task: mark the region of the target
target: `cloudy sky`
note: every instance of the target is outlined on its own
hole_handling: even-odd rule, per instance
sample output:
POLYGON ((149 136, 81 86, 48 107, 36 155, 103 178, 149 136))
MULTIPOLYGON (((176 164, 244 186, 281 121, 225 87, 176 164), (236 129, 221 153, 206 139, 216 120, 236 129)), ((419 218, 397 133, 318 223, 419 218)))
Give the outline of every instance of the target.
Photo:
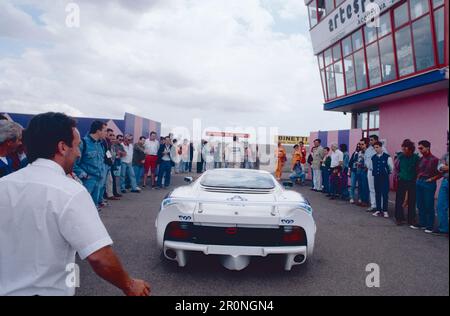
POLYGON ((200 118, 203 126, 212 126, 224 129, 231 127, 278 127, 281 134, 306 135, 311 131, 350 128, 350 118, 339 113, 322 112, 323 98, 319 76, 307 29, 307 14, 303 0, 75 0, 80 9, 80 27, 67 27, 67 8, 69 0, 0 0, 0 112, 36 113, 51 110, 63 111, 71 115, 122 118, 125 111, 161 121, 166 129, 178 126, 192 126, 193 118, 200 118))

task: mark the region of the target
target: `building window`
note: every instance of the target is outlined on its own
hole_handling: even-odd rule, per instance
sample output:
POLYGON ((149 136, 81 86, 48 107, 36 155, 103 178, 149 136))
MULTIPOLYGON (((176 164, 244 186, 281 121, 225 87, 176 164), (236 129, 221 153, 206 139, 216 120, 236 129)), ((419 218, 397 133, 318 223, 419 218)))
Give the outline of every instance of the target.
POLYGON ((344 56, 346 56, 353 52, 352 45, 352 41, 351 36, 347 36, 342 42, 342 47, 344 56))
POLYGON ((391 34, 379 40, 379 46, 381 59, 382 81, 385 82, 390 81, 396 79, 395 57, 393 47, 393 40, 391 34))
POLYGON ((355 69, 353 59, 353 55, 348 56, 344 58, 345 79, 346 87, 346 91, 348 94, 356 91, 355 73, 355 69))
POLYGON ((332 99, 336 98, 336 88, 334 72, 333 66, 332 65, 326 68, 327 86, 328 99, 332 99))
POLYGON ((354 54, 355 72, 357 90, 362 90, 367 88, 366 64, 365 61, 364 55, 364 51, 360 50, 354 54))
POLYGON ((429 12, 429 5, 428 0, 410 0, 410 11, 411 19, 413 19, 413 20, 429 12))
POLYGON ((365 32, 365 39, 366 45, 370 43, 371 43, 377 39, 377 28, 375 27, 369 27, 365 26, 364 28, 365 32))
POLYGON ((415 57, 416 71, 424 70, 431 67, 435 64, 433 44, 432 37, 430 36, 431 32, 430 18, 428 14, 422 18, 412 24, 415 57))
POLYGON ((327 94, 326 83, 325 70, 323 69, 320 70, 322 85, 322 87, 325 100, 329 99, 328 98, 327 94))
MULTIPOLYGON (((445 34, 444 29, 445 25, 444 8, 442 5, 440 8, 434 11, 435 34, 436 37, 435 40, 437 48, 438 57, 438 61, 439 65, 441 65, 445 63, 445 34)), ((440 4, 443 4, 443 0, 442 3, 440 4)))
POLYGON ((310 28, 314 27, 318 23, 317 16, 317 5, 316 0, 313 0, 309 5, 308 3, 309 20, 310 24, 310 28))
POLYGON ((317 17, 319 23, 326 15, 325 0, 317 0, 317 17))
POLYGON ((333 50, 329 49, 327 50, 326 50, 324 54, 325 66, 327 66, 331 64, 333 62, 332 51, 333 50))
POLYGON ((376 42, 374 43, 369 45, 366 50, 367 56, 367 60, 369 76, 369 80, 370 86, 374 86, 380 84, 381 82, 381 77, 380 60, 378 48, 378 43, 376 42))
POLYGON ((363 47, 363 41, 362 32, 363 31, 359 30, 354 33, 353 32, 352 38, 353 50, 355 51, 363 47))
POLYGON ((398 28, 403 25, 409 21, 408 7, 408 3, 406 2, 401 5, 394 10, 394 15, 395 27, 398 28))
POLYGON ((380 114, 378 110, 375 110, 375 111, 360 113, 357 114, 357 121, 356 128, 358 128, 362 129, 364 138, 368 138, 371 135, 379 135, 380 121, 380 114))
POLYGON ((342 64, 342 60, 339 60, 338 62, 334 64, 334 68, 336 83, 336 89, 337 97, 343 96, 345 93, 344 77, 342 64))
POLYGON ((412 49, 411 35, 410 26, 407 26, 395 32, 395 36, 397 49, 397 60, 400 77, 410 74, 414 72, 414 65, 412 49))
POLYGON ((382 37, 390 33, 391 33, 391 17, 389 12, 385 14, 383 14, 380 18, 379 23, 380 23, 378 31, 378 36, 381 37, 382 37))
MULTIPOLYGON (((447 42, 445 26, 446 21, 445 4, 443 0, 404 0, 380 16, 379 27, 373 28, 363 26, 323 52, 323 58, 320 58, 320 70, 324 72, 322 79, 325 83, 324 88, 326 101, 373 87, 435 68, 445 66, 448 61, 445 55, 447 42)), ((337 0, 316 0, 317 5, 322 7, 325 13, 329 13, 328 9, 342 3, 337 0)))

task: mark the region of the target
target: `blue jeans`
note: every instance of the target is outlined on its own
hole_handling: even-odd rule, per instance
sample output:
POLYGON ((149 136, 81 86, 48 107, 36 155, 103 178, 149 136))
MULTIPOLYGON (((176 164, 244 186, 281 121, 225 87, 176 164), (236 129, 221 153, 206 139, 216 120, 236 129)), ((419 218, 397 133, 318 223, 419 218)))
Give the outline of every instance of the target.
POLYGON ((124 191, 126 190, 126 179, 128 178, 130 182, 131 188, 133 191, 137 190, 136 178, 134 172, 133 168, 131 163, 126 163, 122 162, 121 165, 121 177, 120 182, 121 190, 124 191))
POLYGON ((364 203, 370 203, 370 195, 367 174, 368 171, 366 170, 359 169, 357 172, 358 192, 359 200, 364 203))
POLYGON ((98 177, 88 176, 88 178, 82 180, 83 184, 91 196, 94 203, 97 207, 99 204, 99 199, 100 195, 101 183, 103 179, 98 177))
POLYGON ((295 183, 297 179, 300 179, 302 184, 306 183, 305 182, 305 175, 302 171, 302 173, 295 173, 295 172, 290 175, 290 180, 294 183, 295 183))
POLYGON ((104 201, 104 197, 106 189, 106 184, 109 171, 109 165, 108 167, 105 163, 105 169, 103 173, 103 177, 101 182, 100 185, 98 202, 101 203, 104 201))
POLYGON ((347 199, 348 199, 350 195, 348 187, 348 168, 346 168, 342 171, 341 176, 341 192, 342 198, 347 199))
POLYGON ((437 208, 439 225, 439 231, 443 233, 448 233, 449 231, 448 215, 449 201, 449 186, 448 179, 444 178, 441 184, 440 191, 439 191, 437 208))
POLYGON ((328 168, 326 167, 322 167, 322 178, 323 192, 326 193, 330 193, 330 172, 328 168))
POLYGON ((139 183, 140 183, 144 173, 144 166, 135 165, 134 164, 133 169, 135 176, 136 180, 136 184, 139 185, 139 183))
POLYGON ((435 216, 435 196, 437 185, 436 187, 436 182, 429 183, 424 180, 420 179, 416 181, 417 193, 417 197, 416 199, 417 203, 417 207, 419 211, 419 216, 420 226, 424 227, 428 230, 433 230, 434 226, 435 216))
POLYGON ((159 171, 157 185, 158 187, 162 188, 162 181, 164 177, 164 185, 165 187, 169 187, 170 186, 171 176, 172 163, 169 161, 162 161, 159 166, 159 171))
POLYGON ((355 192, 357 185, 358 179, 358 175, 356 170, 351 172, 351 185, 349 194, 351 199, 356 200, 355 192))
POLYGON ((374 176, 374 182, 376 198, 376 210, 381 212, 387 212, 388 210, 388 205, 389 185, 390 187, 389 179, 389 175, 385 174, 387 175, 374 176))

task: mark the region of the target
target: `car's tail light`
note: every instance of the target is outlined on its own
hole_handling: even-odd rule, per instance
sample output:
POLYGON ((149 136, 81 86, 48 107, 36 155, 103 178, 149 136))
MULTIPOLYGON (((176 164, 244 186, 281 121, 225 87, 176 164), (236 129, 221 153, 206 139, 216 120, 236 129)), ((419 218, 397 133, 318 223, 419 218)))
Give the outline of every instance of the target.
POLYGON ((303 229, 299 227, 294 227, 286 226, 284 227, 283 242, 288 243, 296 243, 303 242, 305 237, 303 229))
POLYGON ((191 229, 191 225, 188 223, 173 222, 169 224, 168 230, 168 234, 169 238, 177 240, 188 240, 192 235, 191 229))

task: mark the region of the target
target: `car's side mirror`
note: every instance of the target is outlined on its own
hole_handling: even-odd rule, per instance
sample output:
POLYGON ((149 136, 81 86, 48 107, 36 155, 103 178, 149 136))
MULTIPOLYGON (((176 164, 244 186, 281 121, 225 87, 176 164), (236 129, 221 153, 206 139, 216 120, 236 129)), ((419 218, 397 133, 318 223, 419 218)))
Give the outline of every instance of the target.
POLYGON ((283 181, 283 185, 286 189, 290 188, 293 188, 294 184, 293 183, 289 181, 285 181, 284 183, 283 181))
POLYGON ((185 182, 190 184, 191 183, 194 181, 193 177, 185 177, 184 180, 185 182))

